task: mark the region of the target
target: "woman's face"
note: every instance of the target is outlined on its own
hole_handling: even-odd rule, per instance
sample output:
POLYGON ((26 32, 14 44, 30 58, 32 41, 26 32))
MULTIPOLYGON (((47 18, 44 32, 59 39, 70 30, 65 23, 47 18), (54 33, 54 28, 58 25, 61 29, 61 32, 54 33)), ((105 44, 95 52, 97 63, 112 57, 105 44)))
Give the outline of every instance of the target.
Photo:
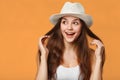
POLYGON ((79 18, 71 16, 64 16, 61 21, 60 27, 64 40, 65 41, 71 43, 75 41, 77 39, 81 32, 81 28, 82 26, 79 18))

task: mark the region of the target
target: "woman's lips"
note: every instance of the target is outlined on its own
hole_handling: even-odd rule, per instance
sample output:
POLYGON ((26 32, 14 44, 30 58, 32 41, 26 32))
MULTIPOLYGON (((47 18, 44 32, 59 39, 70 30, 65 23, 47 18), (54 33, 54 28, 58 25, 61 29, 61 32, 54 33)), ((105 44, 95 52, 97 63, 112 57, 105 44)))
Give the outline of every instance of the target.
POLYGON ((65 33, 68 38, 72 38, 73 37, 75 33, 71 32, 73 33, 69 32, 65 32, 65 33))

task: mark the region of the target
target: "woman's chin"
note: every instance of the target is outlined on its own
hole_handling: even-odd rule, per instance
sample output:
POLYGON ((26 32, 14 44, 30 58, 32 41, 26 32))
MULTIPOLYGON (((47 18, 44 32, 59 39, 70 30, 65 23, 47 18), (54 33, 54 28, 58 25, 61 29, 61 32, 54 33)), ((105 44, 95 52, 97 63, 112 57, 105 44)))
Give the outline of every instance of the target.
POLYGON ((64 40, 68 43, 73 43, 74 41, 75 40, 71 38, 69 39, 64 40))

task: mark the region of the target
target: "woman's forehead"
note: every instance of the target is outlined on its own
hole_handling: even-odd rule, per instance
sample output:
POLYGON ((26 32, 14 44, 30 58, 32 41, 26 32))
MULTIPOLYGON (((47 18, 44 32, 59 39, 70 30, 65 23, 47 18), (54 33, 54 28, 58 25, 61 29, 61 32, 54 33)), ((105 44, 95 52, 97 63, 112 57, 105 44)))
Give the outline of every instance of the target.
POLYGON ((68 20, 67 19, 79 20, 79 19, 80 18, 69 15, 65 15, 67 16, 63 16, 62 19, 68 20))

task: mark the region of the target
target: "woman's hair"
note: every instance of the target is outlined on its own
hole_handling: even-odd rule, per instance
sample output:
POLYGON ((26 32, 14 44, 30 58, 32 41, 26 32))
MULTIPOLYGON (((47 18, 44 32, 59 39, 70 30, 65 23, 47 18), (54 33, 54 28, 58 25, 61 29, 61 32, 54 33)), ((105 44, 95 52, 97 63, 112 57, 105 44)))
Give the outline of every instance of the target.
MULTIPOLYGON (((59 66, 62 61, 63 63, 63 53, 65 48, 62 34, 60 30, 61 19, 63 18, 60 18, 57 24, 47 33, 46 34, 46 35, 50 35, 50 37, 47 43, 47 47, 49 51, 48 60, 47 59, 48 69, 48 80, 55 79, 56 70, 58 66, 59 66)), ((87 35, 93 38, 101 41, 99 37, 98 37, 88 28, 84 22, 85 21, 80 20, 80 21, 82 24, 81 34, 79 36, 74 43, 75 43, 77 51, 78 62, 81 64, 79 64, 81 72, 81 73, 79 77, 79 79, 82 74, 83 80, 90 80, 91 70, 92 70, 91 65, 92 65, 91 60, 91 54, 93 51, 93 50, 89 48, 88 44, 87 35)), ((101 73, 102 71, 105 59, 105 48, 102 52, 102 58, 101 73)), ((39 52, 39 61, 40 59, 40 50, 39 52)))

